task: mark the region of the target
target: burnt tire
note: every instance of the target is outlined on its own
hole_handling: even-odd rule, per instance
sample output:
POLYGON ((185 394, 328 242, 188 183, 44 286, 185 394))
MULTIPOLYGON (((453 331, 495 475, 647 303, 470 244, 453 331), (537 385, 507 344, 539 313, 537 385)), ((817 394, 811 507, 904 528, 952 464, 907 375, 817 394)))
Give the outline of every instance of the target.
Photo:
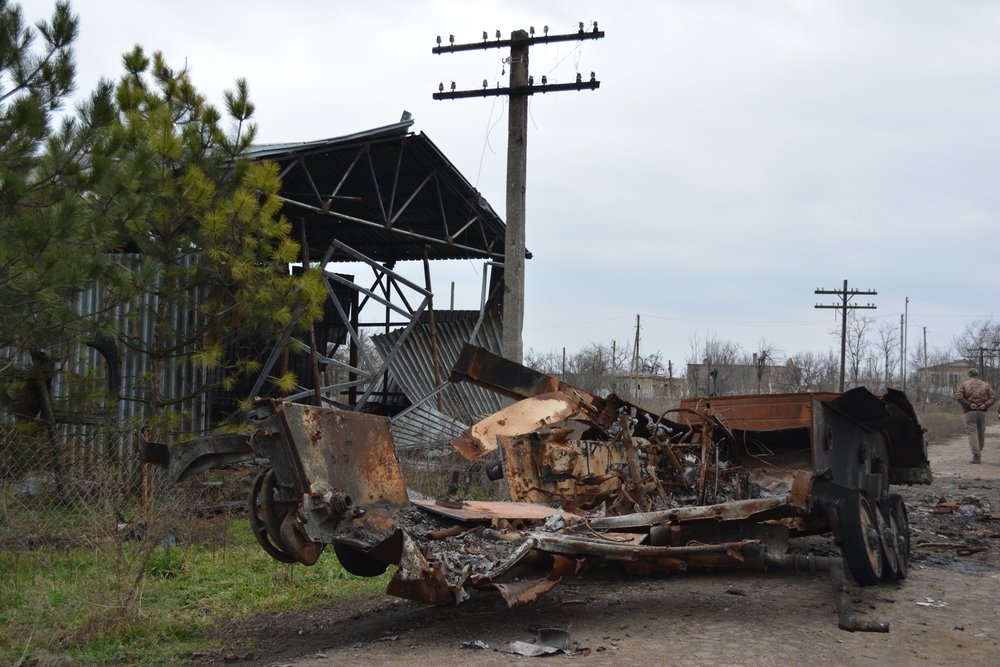
POLYGON ((879 535, 878 519, 871 504, 860 492, 852 492, 838 505, 838 519, 842 554, 854 579, 860 586, 871 586, 879 583, 882 573, 884 556, 879 535))

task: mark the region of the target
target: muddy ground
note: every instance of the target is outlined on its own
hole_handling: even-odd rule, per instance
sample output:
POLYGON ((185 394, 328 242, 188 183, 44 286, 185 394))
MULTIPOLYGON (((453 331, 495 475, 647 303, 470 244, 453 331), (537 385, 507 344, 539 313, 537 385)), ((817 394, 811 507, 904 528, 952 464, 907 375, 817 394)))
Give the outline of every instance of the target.
POLYGON ((474 597, 460 606, 435 608, 386 597, 314 610, 239 621, 220 631, 241 644, 234 654, 202 658, 248 665, 292 665, 299 667, 346 665, 527 665, 532 664, 739 665, 818 664, 841 665, 1000 665, 1000 426, 990 426, 982 465, 972 465, 965 437, 930 447, 930 458, 935 480, 931 486, 899 487, 909 509, 913 535, 913 562, 905 582, 853 590, 855 613, 891 623, 889 634, 847 632, 838 629, 829 576, 776 571, 761 573, 734 571, 677 574, 645 578, 606 573, 566 580, 535 604, 508 610, 497 596, 474 597), (528 658, 502 652, 513 641, 532 641, 535 627, 565 628, 582 650, 576 654, 528 658), (489 648, 463 648, 474 641, 489 648))

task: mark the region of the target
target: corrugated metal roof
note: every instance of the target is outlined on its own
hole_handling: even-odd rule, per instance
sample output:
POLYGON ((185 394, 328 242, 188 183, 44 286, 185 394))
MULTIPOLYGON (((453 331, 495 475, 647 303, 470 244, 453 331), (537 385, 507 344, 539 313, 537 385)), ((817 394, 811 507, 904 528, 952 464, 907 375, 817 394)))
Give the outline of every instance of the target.
MULTIPOLYGON (((468 316, 436 324, 439 363, 438 376, 441 382, 446 380, 465 343, 471 343, 499 354, 502 347, 501 316, 496 309, 488 309, 478 331, 472 335, 480 313, 466 310, 468 316)), ((423 322, 409 333, 388 370, 411 402, 416 402, 433 392, 436 385, 432 349, 430 327, 423 322)), ((449 384, 431 402, 436 410, 463 421, 472 423, 503 408, 503 398, 495 393, 468 383, 449 384)), ((401 334, 400 330, 372 336, 372 340, 382 356, 387 356, 401 334)), ((442 319, 451 320, 452 316, 445 315, 442 319)))
POLYGON ((410 119, 404 121, 343 136, 302 142, 263 144, 252 146, 246 152, 247 157, 253 160, 271 159, 275 160, 285 157, 295 157, 313 152, 328 150, 355 144, 392 137, 404 137, 415 121, 410 119))
MULTIPOLYGON (((296 228, 292 238, 299 238, 304 223, 313 260, 320 260, 334 238, 378 262, 424 259, 425 251, 430 259, 502 258, 504 250, 505 225, 490 205, 424 133, 411 134, 412 119, 340 137, 304 142, 254 146, 247 152, 250 159, 276 161, 282 173, 281 195, 286 201, 283 212, 296 228)), ((348 259, 334 255, 332 261, 348 259)))
POLYGON ((467 424, 435 409, 425 403, 408 412, 401 419, 391 421, 392 432, 397 451, 442 447, 448 446, 450 441, 469 428, 467 424))

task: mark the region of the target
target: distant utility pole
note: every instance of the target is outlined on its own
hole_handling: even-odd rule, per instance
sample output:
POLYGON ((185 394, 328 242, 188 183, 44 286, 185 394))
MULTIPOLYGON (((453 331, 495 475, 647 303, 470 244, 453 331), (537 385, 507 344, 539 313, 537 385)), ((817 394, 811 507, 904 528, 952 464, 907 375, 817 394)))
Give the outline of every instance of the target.
POLYGON ((905 315, 900 313, 900 371, 901 375, 900 380, 900 387, 903 384, 905 376, 904 360, 905 358, 905 315))
POLYGON ((510 48, 510 73, 509 86, 490 88, 484 78, 482 89, 456 91, 454 81, 449 92, 445 92, 443 82, 432 98, 439 100, 507 95, 509 100, 508 153, 507 159, 505 259, 504 263, 503 352, 505 357, 518 363, 522 361, 523 343, 522 339, 524 299, 526 157, 528 109, 527 97, 536 93, 597 89, 600 84, 592 71, 588 82, 578 73, 574 83, 548 85, 546 76, 541 76, 541 85, 535 85, 534 78, 528 75, 529 49, 531 45, 604 38, 604 32, 599 30, 595 21, 591 31, 585 32, 582 21, 576 34, 549 35, 547 26, 543 27, 544 36, 536 37, 533 29, 513 31, 509 40, 501 40, 499 30, 494 41, 489 41, 485 30, 481 42, 454 45, 454 36, 449 36, 449 46, 443 46, 438 36, 438 46, 431 51, 436 54, 495 48, 510 48))
POLYGON ((904 314, 903 343, 903 355, 901 360, 902 374, 902 391, 906 391, 906 354, 908 350, 908 310, 909 296, 905 297, 904 314))
POLYGON ((862 295, 878 295, 875 290, 866 290, 848 289, 848 282, 845 278, 842 290, 829 290, 817 288, 814 294, 821 295, 838 295, 841 299, 841 304, 816 304, 814 308, 823 309, 840 309, 842 313, 841 355, 840 378, 839 391, 844 392, 845 376, 846 350, 847 320, 848 311, 858 309, 876 309, 875 305, 870 303, 866 304, 853 304, 849 302, 853 296, 862 295))
POLYGON ((640 364, 640 357, 639 353, 640 345, 640 331, 641 327, 640 322, 640 315, 637 314, 636 319, 634 344, 632 360, 632 370, 634 378, 637 380, 639 374, 640 364))
POLYGON ((977 350, 979 354, 979 372, 981 376, 985 377, 985 362, 986 352, 991 353, 988 355, 991 360, 1000 352, 1000 348, 996 347, 985 347, 979 346, 977 350))
POLYGON ((923 325, 923 367, 926 368, 928 364, 927 345, 927 327, 923 325))

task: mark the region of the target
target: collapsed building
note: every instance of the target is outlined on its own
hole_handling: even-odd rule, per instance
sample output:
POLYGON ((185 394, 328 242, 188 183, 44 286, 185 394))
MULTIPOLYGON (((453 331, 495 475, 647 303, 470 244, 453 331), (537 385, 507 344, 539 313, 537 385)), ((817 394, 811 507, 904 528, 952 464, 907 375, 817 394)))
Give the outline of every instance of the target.
POLYGON ((173 446, 143 442, 143 457, 167 467, 174 482, 216 464, 259 459, 268 463, 255 479, 248 501, 251 527, 261 547, 280 562, 314 564, 329 544, 348 572, 373 577, 396 565, 387 593, 431 604, 461 603, 474 590, 496 591, 510 606, 532 602, 568 576, 613 563, 636 573, 683 571, 692 568, 795 568, 830 571, 842 629, 887 632, 889 624, 853 616, 845 572, 862 586, 906 578, 911 537, 905 504, 889 485, 930 482, 924 434, 904 393, 891 390, 879 398, 861 387, 848 392, 693 398, 658 416, 613 395, 601 397, 507 360, 483 348, 466 345, 450 372, 450 384, 473 384, 515 401, 456 436, 450 444, 470 461, 497 452, 491 476, 504 480, 509 501, 471 501, 450 493, 438 498, 410 498, 398 462, 389 419, 381 416, 275 400, 260 400, 244 434, 198 439, 173 446), (791 548, 795 538, 831 532, 842 555, 819 556, 791 548))

